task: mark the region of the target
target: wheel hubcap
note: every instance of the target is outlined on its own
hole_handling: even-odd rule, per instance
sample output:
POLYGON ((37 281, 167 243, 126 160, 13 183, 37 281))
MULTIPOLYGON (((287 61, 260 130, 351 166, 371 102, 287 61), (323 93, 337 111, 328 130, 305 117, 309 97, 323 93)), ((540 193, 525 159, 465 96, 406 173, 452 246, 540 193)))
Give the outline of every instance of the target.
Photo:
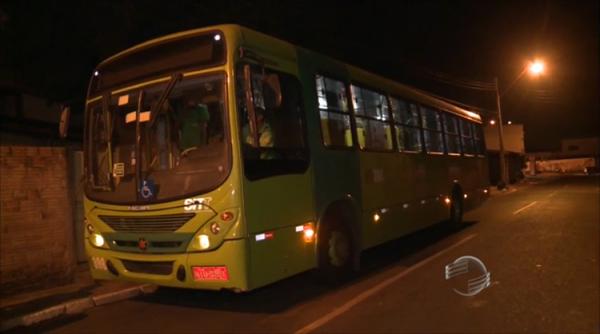
POLYGON ((453 218, 454 221, 458 221, 460 218, 461 217, 462 205, 460 202, 461 201, 454 201, 455 204, 454 204, 452 212, 453 218))
POLYGON ((337 231, 333 231, 329 239, 329 249, 328 251, 330 263, 335 266, 340 267, 344 265, 348 260, 350 256, 350 245, 349 241, 347 237, 344 233, 337 231))

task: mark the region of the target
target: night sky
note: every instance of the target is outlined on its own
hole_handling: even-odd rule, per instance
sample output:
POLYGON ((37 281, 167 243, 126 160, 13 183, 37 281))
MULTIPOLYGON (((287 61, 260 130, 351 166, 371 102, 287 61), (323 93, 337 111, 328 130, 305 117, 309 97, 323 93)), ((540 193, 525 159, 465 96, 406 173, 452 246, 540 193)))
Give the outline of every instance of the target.
POLYGON ((491 92, 461 87, 492 83, 495 75, 499 77, 501 92, 511 84, 510 90, 502 97, 504 119, 525 125, 527 151, 557 149, 561 138, 599 135, 598 79, 599 7, 597 1, 359 1, 319 2, 301 1, 173 1, 4 1, 0 5, 0 80, 15 82, 31 93, 80 105, 84 97, 88 79, 96 64, 110 55, 148 39, 179 31, 223 23, 238 23, 353 64, 389 78, 478 107, 495 110, 495 94, 491 92), (511 85, 529 59, 544 58, 548 72, 537 80, 525 77, 511 85))

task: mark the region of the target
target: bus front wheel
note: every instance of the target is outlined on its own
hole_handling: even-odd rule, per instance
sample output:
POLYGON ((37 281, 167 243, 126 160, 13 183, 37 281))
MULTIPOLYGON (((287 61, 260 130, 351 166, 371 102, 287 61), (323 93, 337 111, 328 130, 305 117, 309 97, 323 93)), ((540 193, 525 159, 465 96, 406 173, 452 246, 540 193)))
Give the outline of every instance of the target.
POLYGON ((454 228, 459 228, 462 223, 464 210, 463 196, 461 191, 455 190, 452 195, 451 201, 450 212, 450 225, 454 228))
POLYGON ((318 241, 319 261, 319 278, 328 283, 335 283, 343 281, 351 276, 353 269, 353 263, 355 251, 355 246, 350 228, 347 225, 336 220, 325 222, 319 233, 318 241))

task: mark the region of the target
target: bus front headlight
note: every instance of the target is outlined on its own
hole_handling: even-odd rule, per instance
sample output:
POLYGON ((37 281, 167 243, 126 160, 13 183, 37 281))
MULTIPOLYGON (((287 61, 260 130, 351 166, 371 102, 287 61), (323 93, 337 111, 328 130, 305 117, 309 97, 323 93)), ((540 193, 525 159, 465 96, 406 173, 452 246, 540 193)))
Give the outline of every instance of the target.
POLYGON ((204 234, 201 234, 197 236, 197 240, 199 248, 199 249, 204 250, 209 248, 210 246, 210 241, 208 235, 204 234))
POLYGON ((105 245, 105 241, 103 236, 97 233, 93 233, 90 237, 90 240, 93 245, 97 247, 102 247, 105 245))

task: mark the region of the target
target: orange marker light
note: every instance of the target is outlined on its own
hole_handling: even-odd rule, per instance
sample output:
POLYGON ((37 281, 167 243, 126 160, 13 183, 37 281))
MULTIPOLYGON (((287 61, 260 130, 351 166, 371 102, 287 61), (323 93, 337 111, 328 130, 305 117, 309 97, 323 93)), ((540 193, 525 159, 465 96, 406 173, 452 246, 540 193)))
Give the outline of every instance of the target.
POLYGON ((446 204, 450 204, 451 202, 450 198, 446 197, 444 200, 444 201, 446 204))
POLYGON ((305 224, 303 230, 303 238, 305 242, 312 242, 314 239, 315 232, 312 224, 305 224))
POLYGON ((228 211, 224 212, 223 212, 220 217, 222 221, 228 221, 232 219, 233 217, 233 213, 228 211))

